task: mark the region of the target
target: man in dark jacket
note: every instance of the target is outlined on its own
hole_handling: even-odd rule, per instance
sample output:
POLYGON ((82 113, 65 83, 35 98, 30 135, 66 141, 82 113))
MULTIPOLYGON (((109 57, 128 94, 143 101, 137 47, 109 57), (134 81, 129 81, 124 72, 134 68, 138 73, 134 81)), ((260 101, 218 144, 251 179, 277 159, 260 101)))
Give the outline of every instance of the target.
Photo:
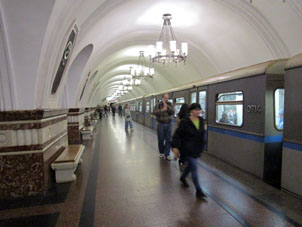
POLYGON ((199 117, 201 110, 201 106, 197 103, 193 103, 190 107, 190 117, 185 118, 181 120, 179 126, 175 132, 172 142, 173 151, 175 155, 175 159, 177 159, 181 151, 181 155, 188 164, 184 170, 180 180, 185 187, 190 187, 186 180, 187 175, 192 171, 192 178, 194 185, 196 189, 196 197, 200 199, 204 199, 205 195, 202 190, 198 180, 197 165, 197 159, 203 151, 204 141, 204 125, 203 118, 199 117))

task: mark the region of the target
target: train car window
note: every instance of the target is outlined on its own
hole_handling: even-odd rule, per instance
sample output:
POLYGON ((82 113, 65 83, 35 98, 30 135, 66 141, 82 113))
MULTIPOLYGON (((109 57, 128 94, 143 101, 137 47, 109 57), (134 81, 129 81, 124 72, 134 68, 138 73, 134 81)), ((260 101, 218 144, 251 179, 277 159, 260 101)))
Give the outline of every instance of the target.
POLYGON ((173 103, 173 99, 168 99, 168 103, 169 101, 172 105, 173 103))
POLYGON ((142 112, 142 102, 138 102, 138 108, 139 112, 142 112))
POLYGON ((284 89, 282 88, 280 88, 275 90, 274 98, 274 102, 275 126, 277 130, 283 130, 284 114, 284 89))
POLYGON ((151 112, 153 113, 155 105, 156 105, 156 98, 153 98, 151 101, 151 112))
POLYGON ((176 103, 180 104, 181 103, 185 103, 185 101, 184 97, 180 97, 182 98, 176 98, 176 103))
POLYGON ((135 111, 135 103, 132 103, 131 106, 131 110, 134 111, 135 111))
POLYGON ((146 113, 149 113, 150 111, 150 102, 146 102, 146 113))
POLYGON ((178 112, 179 112, 181 107, 184 102, 185 104, 185 100, 184 97, 180 97, 182 98, 176 98, 175 104, 174 107, 174 117, 177 117, 178 112))
POLYGON ((222 93, 221 93, 217 95, 216 102, 216 123, 218 124, 222 124, 240 127, 241 126, 243 125, 243 92, 239 91, 234 92, 222 93))
POLYGON ((191 95, 191 103, 190 104, 198 102, 197 101, 197 93, 196 92, 192 92, 191 95))
POLYGON ((202 116, 205 120, 206 118, 206 91, 199 91, 199 103, 202 109, 201 114, 201 118, 202 116))

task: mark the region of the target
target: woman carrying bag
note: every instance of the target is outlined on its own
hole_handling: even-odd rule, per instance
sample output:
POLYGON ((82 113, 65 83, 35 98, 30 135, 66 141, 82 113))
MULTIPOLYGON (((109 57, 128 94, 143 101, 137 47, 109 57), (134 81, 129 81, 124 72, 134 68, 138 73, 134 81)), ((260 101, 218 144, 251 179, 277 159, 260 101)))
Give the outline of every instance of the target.
POLYGON ((124 108, 125 114, 125 130, 128 130, 128 124, 130 125, 130 129, 133 130, 134 130, 133 127, 133 125, 131 115, 130 109, 129 108, 127 103, 124 108))
POLYGON ((180 178, 180 180, 184 187, 190 187, 186 180, 186 178, 191 171, 192 174, 192 178, 194 185, 196 189, 196 197, 203 200, 206 196, 203 192, 199 183, 198 177, 197 166, 197 159, 203 151, 204 143, 204 132, 205 134, 203 118, 200 117, 201 108, 198 103, 193 103, 190 107, 190 116, 185 118, 181 120, 179 126, 175 132, 173 137, 172 144, 175 160, 177 160, 180 152, 183 159, 188 163, 183 172, 180 178))

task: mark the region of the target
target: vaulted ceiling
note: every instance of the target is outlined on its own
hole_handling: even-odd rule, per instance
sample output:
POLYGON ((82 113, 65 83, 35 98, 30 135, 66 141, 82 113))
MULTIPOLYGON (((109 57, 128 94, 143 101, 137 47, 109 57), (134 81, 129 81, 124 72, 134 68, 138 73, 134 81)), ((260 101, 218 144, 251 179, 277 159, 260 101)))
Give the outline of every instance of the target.
MULTIPOLYGON (((141 96, 212 76, 269 60, 292 57, 302 52, 302 0, 253 0, 251 4, 249 0, 131 0, 27 0, 0 0, 1 41, 5 53, 0 60, 7 70, 9 75, 7 82, 11 88, 10 92, 12 107, 16 109, 91 106, 101 104, 105 98, 112 95, 121 81, 129 72, 129 67, 137 64, 138 52, 146 49, 148 45, 154 45, 159 37, 163 21, 161 16, 165 13, 171 13, 173 17, 171 23, 178 40, 188 42, 189 54, 186 64, 170 65, 155 65, 156 74, 153 79, 143 81, 141 86, 134 89, 121 98, 123 100, 141 96), (50 90, 71 29, 76 27, 78 31, 75 45, 70 56, 57 93, 52 96, 50 90), (86 86, 81 101, 80 97, 86 83, 86 86)), ((3 85, 6 80, 2 79, 3 85)))

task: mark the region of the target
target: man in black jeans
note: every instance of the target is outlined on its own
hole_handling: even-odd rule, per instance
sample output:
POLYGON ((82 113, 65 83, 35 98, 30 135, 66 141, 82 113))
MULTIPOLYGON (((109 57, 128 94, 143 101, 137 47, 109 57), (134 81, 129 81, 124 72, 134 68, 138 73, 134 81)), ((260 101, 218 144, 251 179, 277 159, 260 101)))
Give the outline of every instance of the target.
POLYGON ((166 157, 165 158, 170 161, 172 159, 170 155, 170 144, 172 128, 172 124, 171 123, 174 111, 172 105, 169 101, 168 103, 169 95, 165 93, 162 97, 162 101, 158 103, 155 107, 154 112, 155 117, 156 115, 157 123, 157 127, 158 145, 160 156, 158 157, 162 158, 166 157))

